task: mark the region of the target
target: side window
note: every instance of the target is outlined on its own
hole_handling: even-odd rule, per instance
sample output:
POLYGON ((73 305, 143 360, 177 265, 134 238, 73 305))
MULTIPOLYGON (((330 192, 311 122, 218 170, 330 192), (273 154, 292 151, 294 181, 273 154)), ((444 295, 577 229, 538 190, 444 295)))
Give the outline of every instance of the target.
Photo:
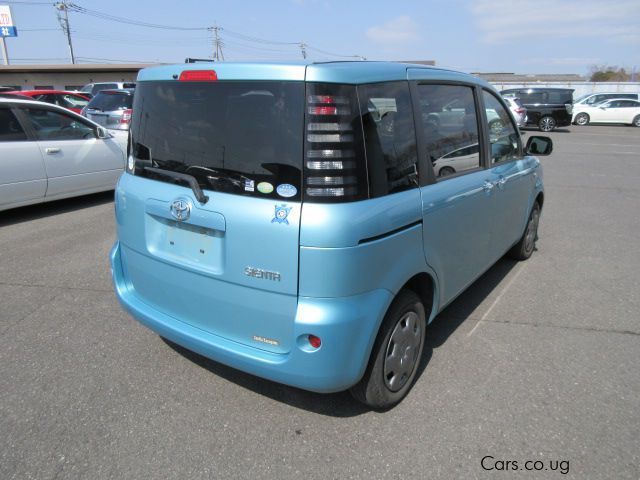
POLYGON ((74 96, 67 94, 59 94, 57 97, 57 104, 65 108, 82 108, 86 106, 89 102, 79 97, 74 96))
POLYGON ((520 158, 520 138, 518 131, 513 123, 509 114, 500 101, 491 93, 487 91, 483 91, 483 97, 488 125, 490 149, 491 149, 491 164, 520 158))
POLYGON ((55 104, 56 103, 55 99, 55 95, 51 94, 41 94, 34 96, 34 100, 55 104))
POLYGON ((12 111, 4 108, 0 108, 0 142, 5 142, 22 141, 27 140, 27 136, 12 111))
POLYGON ((409 189, 418 186, 416 140, 411 100, 407 81, 360 86, 358 90, 365 142, 365 152, 368 166, 370 197, 373 198, 409 189))
POLYGON ((27 116, 36 134, 37 140, 77 140, 81 139, 94 138, 95 134, 93 128, 71 117, 58 112, 44 109, 29 108, 22 110, 27 116))
POLYGON ((471 87, 450 85, 440 85, 424 84, 418 86, 419 100, 422 121, 418 128, 423 128, 423 133, 426 144, 426 150, 437 177, 443 177, 457 173, 475 169, 480 167, 480 157, 478 127, 473 91, 471 87))

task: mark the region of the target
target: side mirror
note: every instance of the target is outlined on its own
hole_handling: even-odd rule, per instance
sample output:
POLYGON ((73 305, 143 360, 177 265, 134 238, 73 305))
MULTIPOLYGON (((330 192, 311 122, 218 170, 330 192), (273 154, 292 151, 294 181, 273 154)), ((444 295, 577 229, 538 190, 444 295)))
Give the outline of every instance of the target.
POLYGON ((525 149, 526 154, 531 155, 538 155, 543 156, 550 155, 553 150, 553 143, 551 138, 542 136, 532 136, 528 138, 525 149))
POLYGON ((97 127, 96 132, 96 138, 101 139, 103 139, 112 138, 113 136, 106 128, 102 127, 97 127))

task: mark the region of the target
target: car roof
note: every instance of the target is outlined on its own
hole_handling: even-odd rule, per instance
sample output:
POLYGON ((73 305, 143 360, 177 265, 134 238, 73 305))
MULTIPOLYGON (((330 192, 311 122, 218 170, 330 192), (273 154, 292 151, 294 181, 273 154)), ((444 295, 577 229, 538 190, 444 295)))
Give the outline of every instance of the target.
POLYGON ((48 89, 44 90, 39 89, 37 90, 22 90, 11 92, 12 93, 19 93, 24 95, 29 94, 65 94, 85 96, 78 92, 64 90, 48 89))
POLYGON ((304 61, 300 62, 220 62, 167 65, 148 68, 139 71, 137 82, 164 80, 177 80, 182 72, 193 70, 215 70, 218 80, 274 80, 358 84, 415 79, 431 79, 455 81, 478 84, 494 89, 487 82, 471 75, 450 70, 417 64, 375 61, 349 61, 317 62, 304 61))
POLYGON ((97 127, 100 125, 87 118, 76 113, 70 110, 50 103, 18 97, 9 99, 5 97, 0 97, 0 106, 31 106, 55 111, 80 119, 85 122, 92 124, 97 127))
POLYGON ((630 98, 609 98, 605 100, 604 100, 598 104, 613 102, 614 101, 629 101, 633 102, 638 103, 640 104, 640 101, 636 99, 630 98))
POLYGON ((518 88, 505 89, 500 92, 503 93, 508 93, 523 92, 527 93, 542 92, 560 92, 565 93, 574 92, 576 89, 565 88, 561 88, 553 87, 555 88, 547 87, 522 87, 518 88))

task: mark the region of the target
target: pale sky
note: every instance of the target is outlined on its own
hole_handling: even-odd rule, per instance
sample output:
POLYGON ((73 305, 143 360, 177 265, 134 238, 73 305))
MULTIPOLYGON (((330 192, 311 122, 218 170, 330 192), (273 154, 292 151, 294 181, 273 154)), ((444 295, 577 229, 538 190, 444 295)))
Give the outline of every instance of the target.
MULTIPOLYGON (((361 56, 371 60, 435 60, 437 65, 469 72, 564 73, 587 74, 591 66, 605 64, 640 70, 640 0, 620 0, 613 2, 601 0, 399 0, 393 1, 275 0, 269 1, 249 0, 219 1, 185 0, 178 2, 139 0, 76 0, 75 4, 86 12, 70 11, 69 16, 75 53, 81 63, 158 62, 181 63, 186 56, 204 58, 213 56, 213 33, 206 28, 218 25, 225 60, 301 60, 300 43, 306 43, 308 59, 321 61, 361 56), (124 18, 136 23, 153 24, 156 28, 122 22, 124 18)), ((51 1, 0 1, 0 5, 10 5, 19 37, 5 39, 11 63, 65 63, 69 61, 68 47, 51 1)))

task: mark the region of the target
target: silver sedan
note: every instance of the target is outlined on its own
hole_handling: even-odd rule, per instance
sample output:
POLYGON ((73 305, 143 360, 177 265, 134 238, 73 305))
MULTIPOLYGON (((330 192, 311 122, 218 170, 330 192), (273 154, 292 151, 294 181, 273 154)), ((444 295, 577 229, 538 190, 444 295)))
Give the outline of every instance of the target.
POLYGON ((99 125, 79 115, 57 106, 36 101, 0 98, 0 210, 59 199, 114 189, 117 180, 123 171, 125 162, 124 142, 99 125))

